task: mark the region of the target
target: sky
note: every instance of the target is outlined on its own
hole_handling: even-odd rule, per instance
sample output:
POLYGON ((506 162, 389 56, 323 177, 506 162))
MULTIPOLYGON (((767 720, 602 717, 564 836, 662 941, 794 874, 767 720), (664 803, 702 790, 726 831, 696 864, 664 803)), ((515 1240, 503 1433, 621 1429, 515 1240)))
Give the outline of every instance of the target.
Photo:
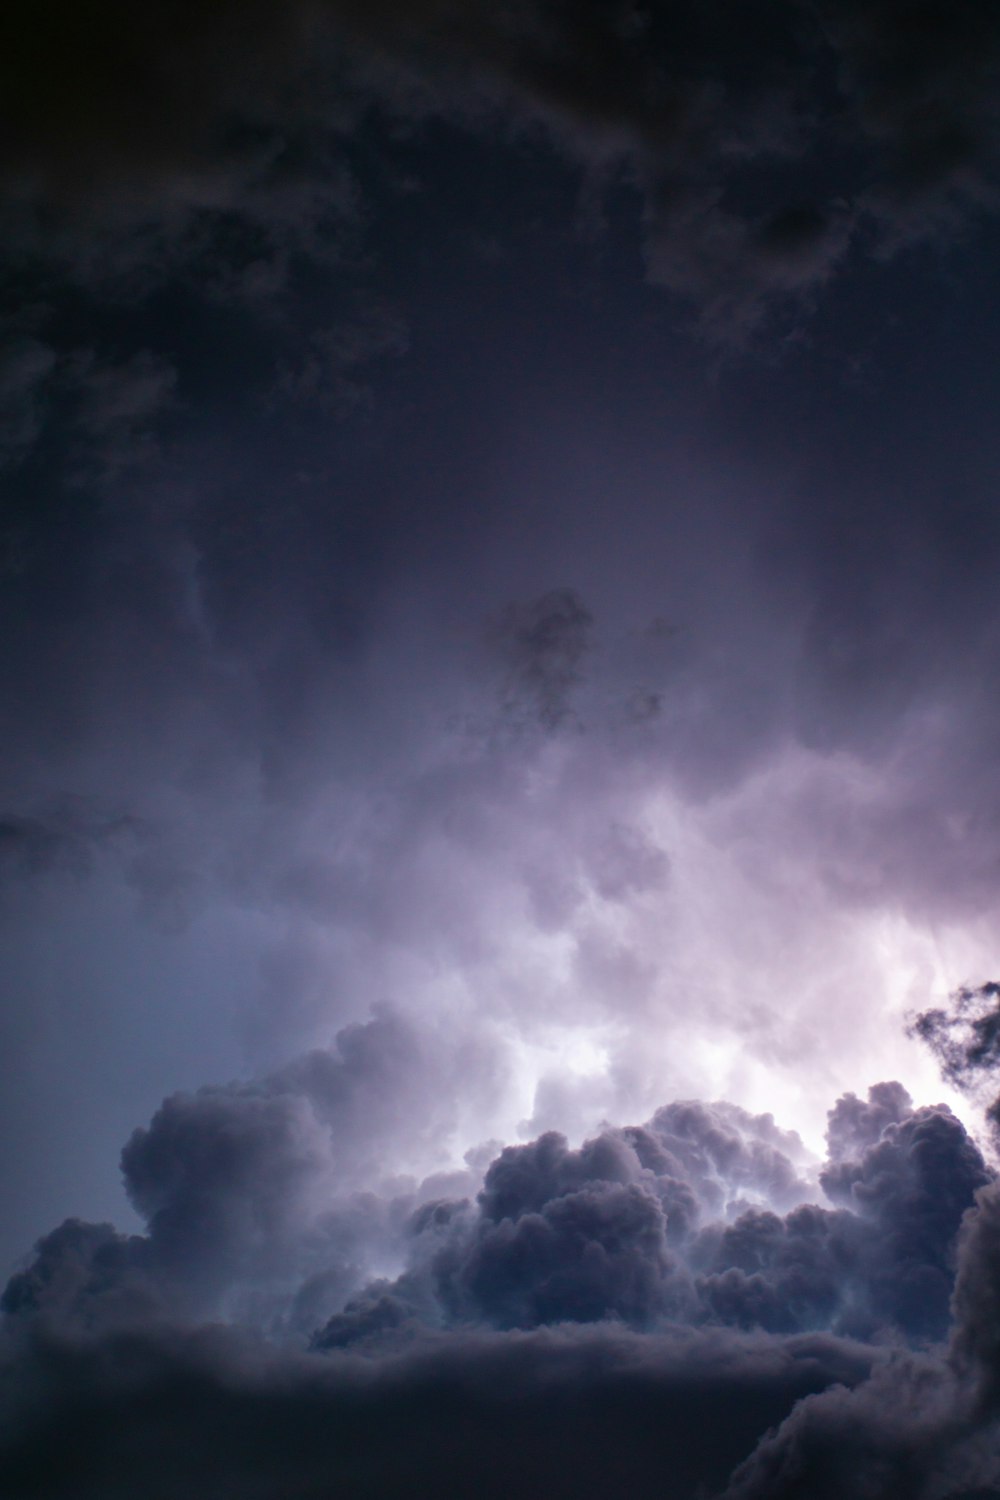
POLYGON ((251 1500, 362 1496, 474 1494, 983 1499, 1000 1494, 1000 1207, 992 1078, 999 1061, 1000 448, 994 371, 1000 332, 1000 12, 983 0, 509 0, 36 3, 0 15, 0 237, 4 293, 0 366, 0 973, 1 1492, 57 1500, 212 1493, 251 1500))

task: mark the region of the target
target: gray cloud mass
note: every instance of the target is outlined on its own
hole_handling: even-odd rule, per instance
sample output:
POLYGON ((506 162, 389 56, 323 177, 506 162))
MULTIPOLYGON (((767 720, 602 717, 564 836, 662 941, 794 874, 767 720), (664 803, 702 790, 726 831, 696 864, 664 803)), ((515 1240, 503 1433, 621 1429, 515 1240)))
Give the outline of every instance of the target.
MULTIPOLYGON (((371 1033, 344 1035, 334 1056, 314 1055, 276 1079, 170 1099, 123 1150, 125 1180, 149 1227, 141 1236, 71 1219, 45 1237, 3 1294, 6 1431, 0 1462, 6 1493, 21 1495, 188 1494, 223 1473, 236 1494, 431 1493, 445 1465, 456 1494, 526 1484, 530 1493, 603 1493, 623 1473, 638 1493, 745 1495, 866 1493, 889 1496, 969 1493, 941 1487, 942 1476, 996 1480, 993 1322, 996 1185, 966 1132, 946 1107, 914 1109, 896 1083, 873 1086, 866 1105, 848 1096, 829 1114, 836 1153, 820 1179, 833 1208, 810 1202, 771 1117, 689 1103, 664 1106, 645 1127, 606 1131, 574 1151, 554 1132, 499 1153, 474 1199, 433 1197, 442 1180, 390 1199, 367 1185, 332 1209, 307 1191, 338 1151, 364 1161, 370 1111, 344 1116, 345 1065, 356 1047, 392 1068, 394 1022, 385 1017, 371 1033), (335 1255, 351 1219, 362 1260, 391 1240, 406 1269, 359 1290, 303 1344, 302 1312, 322 1260, 327 1294, 336 1295, 335 1255)), ((350 1095, 376 1106, 383 1086, 380 1075, 351 1074, 350 1095)))
POLYGON ((1000 1495, 997 923, 1000 918, 997 301, 1000 12, 984 0, 512 0, 299 0, 286 4, 35 0, 0 12, 0 1059, 0 1495, 16 1500, 301 1500, 425 1495, 759 1500, 983 1500, 1000 1495))

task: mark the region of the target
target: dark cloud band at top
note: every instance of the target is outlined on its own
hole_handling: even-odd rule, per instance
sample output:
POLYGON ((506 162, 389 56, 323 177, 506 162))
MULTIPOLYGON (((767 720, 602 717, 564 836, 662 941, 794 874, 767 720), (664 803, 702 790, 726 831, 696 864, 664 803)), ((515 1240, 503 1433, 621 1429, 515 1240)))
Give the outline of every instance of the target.
POLYGON ((20 194, 91 206, 98 216, 187 221, 191 214, 241 221, 264 239, 284 236, 304 248, 357 208, 336 178, 353 178, 349 145, 373 104, 402 119, 449 118, 478 129, 504 115, 540 126, 582 163, 621 160, 647 198, 649 276, 700 307, 706 327, 715 337, 746 336, 776 306, 812 295, 841 266, 853 239, 891 245, 918 238, 991 201, 997 150, 996 88, 1000 34, 991 8, 978 5, 821 3, 676 5, 649 9, 599 1, 572 7, 540 0, 502 9, 432 0, 418 7, 329 3, 201 7, 174 0, 145 11, 107 3, 78 7, 51 0, 41 6, 7 8, 1 47, 8 178, 20 194))

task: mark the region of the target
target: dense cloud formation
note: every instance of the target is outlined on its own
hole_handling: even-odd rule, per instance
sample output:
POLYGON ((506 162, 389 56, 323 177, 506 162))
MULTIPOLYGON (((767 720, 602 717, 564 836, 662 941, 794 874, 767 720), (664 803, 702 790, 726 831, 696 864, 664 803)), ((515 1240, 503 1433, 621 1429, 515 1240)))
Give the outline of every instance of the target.
POLYGON ((70 1220, 47 1236, 4 1292, 4 1395, 8 1434, 0 1458, 4 1494, 60 1498, 152 1492, 168 1499, 222 1479, 232 1495, 433 1494, 446 1464, 452 1493, 605 1494, 626 1478, 636 1495, 810 1495, 967 1496, 970 1488, 941 1488, 941 1475, 1000 1479, 989 1441, 996 1402, 996 1188, 973 1142, 945 1106, 915 1108, 897 1083, 841 1099, 830 1115, 830 1158, 817 1186, 800 1177, 786 1152, 802 1148, 772 1122, 727 1105, 670 1104, 643 1126, 608 1130, 574 1150, 555 1132, 501 1151, 488 1166, 476 1199, 433 1197, 434 1183, 393 1201, 371 1186, 354 1200, 360 1262, 388 1253, 390 1219, 407 1269, 350 1295, 333 1225, 351 1212, 307 1193, 330 1153, 352 1138, 345 1091, 375 1109, 385 1077, 347 1079, 348 1054, 393 1055, 390 1017, 342 1038, 336 1054, 312 1057, 261 1083, 170 1099, 122 1153, 128 1189, 149 1223, 144 1237, 70 1220), (292 1315, 322 1273, 343 1307, 311 1333, 292 1315), (227 1306, 226 1321, 198 1327, 204 1314, 227 1306))
POLYGON ((191 1316, 226 1312, 268 1327, 297 1326, 356 1285, 360 1264, 392 1254, 415 1205, 438 1187, 473 1180, 460 1172, 424 1184, 405 1176, 406 1149, 394 1150, 390 1191, 377 1173, 387 1140, 397 1140, 401 1120, 412 1120, 409 1161, 418 1160, 429 1139, 446 1133, 454 1122, 441 1094, 441 1078, 455 1068, 480 1069, 481 1086, 488 1090, 492 1081, 473 1044, 420 1035, 399 1017, 387 1011, 365 1024, 344 1028, 330 1050, 308 1054, 267 1078, 168 1097, 147 1128, 135 1130, 122 1151, 121 1164, 127 1194, 148 1227, 147 1236, 119 1236, 108 1227, 69 1220, 41 1242, 36 1263, 10 1280, 6 1309, 94 1326, 129 1321, 133 1303, 143 1317, 160 1310, 191 1316), (421 1059, 434 1046, 434 1059, 421 1059))
POLYGON ((416 1220, 416 1265, 393 1287, 373 1287, 317 1336, 318 1347, 350 1343, 352 1316, 363 1341, 374 1331, 374 1307, 399 1309, 412 1296, 415 1314, 435 1307, 435 1321, 485 1323, 503 1329, 614 1318, 640 1330, 671 1320, 788 1333, 827 1329, 847 1337, 870 1339, 894 1335, 919 1343, 945 1337, 955 1268, 954 1247, 963 1217, 989 1179, 980 1152, 946 1107, 914 1109, 898 1084, 875 1086, 865 1106, 850 1095, 831 1113, 831 1138, 843 1150, 843 1117, 853 1114, 857 1152, 829 1162, 819 1181, 833 1209, 808 1201, 816 1195, 770 1138, 778 1134, 771 1119, 693 1103, 662 1108, 645 1127, 604 1134, 575 1151, 553 1132, 528 1146, 506 1148, 486 1172, 477 1215, 445 1203, 416 1220))
POLYGON ((0 1460, 0 1474, 9 1495, 113 1500, 141 1491, 171 1500, 225 1483, 232 1495, 320 1497, 343 1493, 393 1497, 454 1494, 575 1496, 615 1494, 621 1484, 641 1498, 693 1496, 704 1482, 722 1486, 733 1461, 794 1403, 834 1382, 852 1386, 869 1373, 872 1351, 822 1337, 786 1341, 694 1338, 682 1331, 642 1338, 615 1327, 565 1328, 514 1337, 468 1334, 380 1360, 324 1356, 282 1359, 217 1331, 114 1341, 99 1348, 48 1342, 24 1354, 35 1388, 19 1394, 23 1426, 0 1460))
POLYGON ((998 1128, 1000 852, 997 417, 1000 10, 986 0, 243 0, 39 0, 0 7, 0 947, 0 1202, 0 1495, 17 1500, 290 1500, 447 1494, 754 1500, 979 1500, 1000 1494, 1000 1211, 994 1164, 970 1132, 981 1116, 998 1128))

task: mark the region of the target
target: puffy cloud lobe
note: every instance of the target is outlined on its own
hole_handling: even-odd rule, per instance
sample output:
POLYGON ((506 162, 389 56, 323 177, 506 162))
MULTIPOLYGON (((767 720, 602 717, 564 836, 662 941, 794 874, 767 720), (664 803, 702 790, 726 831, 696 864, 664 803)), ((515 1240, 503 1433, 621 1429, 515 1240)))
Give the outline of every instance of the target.
POLYGON ((489 1168, 479 1200, 481 1217, 466 1245, 447 1244, 434 1261, 438 1296, 453 1317, 478 1317, 500 1327, 618 1318, 636 1327, 692 1314, 695 1298, 690 1275, 678 1253, 700 1217, 715 1212, 745 1191, 794 1195, 806 1191, 790 1162, 766 1137, 781 1137, 770 1120, 723 1106, 679 1104, 658 1111, 648 1126, 605 1133, 574 1151, 558 1133, 550 1131, 530 1146, 507 1148, 489 1168))
POLYGON ((688 1280, 666 1247, 664 1215, 656 1199, 637 1185, 601 1184, 557 1197, 538 1210, 491 1226, 478 1235, 456 1274, 443 1277, 439 1295, 460 1313, 467 1309, 498 1327, 532 1327, 565 1321, 590 1322, 614 1317, 639 1328, 661 1315, 682 1312, 688 1280))
POLYGON ((958 1270, 952 1306, 953 1323, 945 1360, 900 1351, 853 1390, 834 1388, 802 1401, 775 1432, 765 1436, 753 1454, 739 1467, 726 1491, 727 1500, 783 1500, 806 1492, 823 1500, 851 1492, 889 1500, 912 1496, 914 1500, 988 1500, 1000 1490, 998 1448, 997 1397, 1000 1266, 1000 1201, 995 1180, 978 1190, 974 1207, 963 1219, 957 1249, 958 1270))
POLYGON ((42 1239, 36 1247, 36 1256, 30 1266, 14 1275, 5 1288, 0 1306, 10 1318, 93 1328, 119 1322, 148 1321, 168 1312, 167 1288, 150 1273, 153 1269, 150 1242, 137 1236, 129 1237, 117 1233, 112 1226, 69 1219, 42 1239))
POLYGON ((917 1110, 899 1124, 889 1125, 856 1164, 839 1163, 821 1174, 822 1186, 835 1202, 847 1202, 857 1209, 862 1222, 871 1222, 878 1235, 879 1255, 885 1267, 875 1278, 878 1301, 890 1310, 894 1323, 935 1336, 944 1330, 953 1273, 953 1243, 964 1213, 972 1206, 975 1192, 988 1181, 982 1158, 957 1119, 945 1108, 917 1110))
POLYGON ((636 1160, 625 1143, 608 1134, 587 1143, 578 1151, 571 1151, 564 1137, 557 1132, 548 1132, 527 1146, 505 1148, 488 1169, 479 1201, 484 1218, 494 1222, 519 1218, 526 1213, 540 1210, 549 1200, 592 1182, 628 1183, 636 1174, 636 1160))
MULTIPOLYGON (((953 1324, 945 1360, 900 1351, 854 1390, 834 1388, 801 1402, 776 1431, 764 1437, 753 1454, 737 1469, 726 1492, 727 1500, 776 1500, 808 1493, 823 1500, 851 1492, 885 1499, 945 1497, 949 1500, 988 1500, 1000 1487, 996 1416, 998 1292, 1000 1284, 1000 1221, 996 1183, 992 1181, 976 1190, 974 1206, 962 1218, 956 1251, 957 1273, 952 1304, 953 1324)), ((869 1148, 876 1162, 886 1147, 896 1159, 900 1133, 910 1126, 908 1145, 928 1170, 925 1185, 942 1169, 938 1151, 920 1152, 919 1139, 929 1120, 942 1111, 906 1111, 908 1119, 886 1126, 886 1138, 869 1148)), ((885 1171, 861 1173, 861 1179, 887 1181, 892 1169, 882 1157, 885 1171)), ((912 1187, 911 1173, 903 1171, 902 1188, 912 1187)), ((868 1120, 887 1103, 883 1092, 868 1120)), ((928 1240, 918 1232, 914 1249, 928 1240)), ((891 1192, 883 1201, 898 1203, 897 1195, 891 1192)))
POLYGON ((463 1172, 421 1184, 405 1177, 379 1192, 378 1164, 386 1134, 399 1137, 405 1118, 419 1114, 423 1123, 410 1134, 419 1155, 450 1122, 438 1084, 454 1067, 487 1068, 489 1061, 477 1047, 422 1034, 388 1009, 369 1021, 344 1028, 329 1051, 312 1053, 261 1079, 173 1095, 164 1101, 148 1127, 136 1129, 121 1153, 127 1194, 147 1223, 146 1236, 119 1237, 107 1226, 68 1221, 39 1244, 35 1263, 11 1281, 5 1305, 9 1312, 87 1326, 133 1322, 161 1304, 176 1316, 203 1316, 224 1311, 248 1321, 307 1332, 362 1281, 364 1262, 392 1252, 416 1206, 445 1187, 474 1180, 463 1172))
POLYGON ((732 1226, 709 1229, 701 1235, 693 1257, 701 1269, 698 1285, 705 1311, 712 1320, 737 1326, 787 1332, 799 1328, 836 1326, 851 1262, 856 1260, 856 1221, 848 1215, 834 1216, 819 1208, 805 1205, 782 1218, 770 1211, 752 1210, 742 1215, 732 1226))
POLYGON ((756 1116, 725 1102, 709 1106, 696 1102, 672 1103, 656 1112, 647 1129, 693 1182, 708 1205, 721 1207, 747 1194, 781 1207, 801 1201, 805 1184, 795 1171, 792 1158, 803 1153, 797 1135, 778 1129, 770 1115, 756 1116))
POLYGON ((841 1097, 829 1113, 826 1137, 830 1167, 827 1173, 833 1173, 833 1164, 848 1158, 855 1158, 878 1141, 887 1126, 896 1124, 912 1113, 912 1101, 906 1090, 896 1082, 875 1084, 869 1089, 867 1100, 861 1100, 851 1092, 841 1097))
POLYGON ((829 1136, 833 1158, 819 1175, 822 1188, 838 1209, 802 1205, 781 1219, 773 1212, 752 1210, 727 1227, 706 1229, 694 1254, 707 1271, 700 1288, 713 1316, 723 1321, 775 1329, 826 1326, 860 1337, 872 1337, 891 1327, 916 1340, 942 1338, 947 1330, 955 1266, 954 1247, 963 1217, 988 1177, 981 1155, 959 1121, 943 1106, 913 1110, 899 1085, 875 1085, 866 1105, 848 1095, 831 1111, 829 1136))
POLYGON ((215 1272, 227 1279, 242 1268, 272 1261, 304 1217, 303 1196, 329 1161, 329 1140, 306 1097, 287 1094, 256 1094, 251 1090, 202 1090, 195 1096, 174 1096, 163 1104, 148 1130, 137 1130, 122 1153, 123 1174, 131 1200, 147 1220, 158 1258, 196 1278, 215 1272))
POLYGON ((728 1107, 683 1103, 660 1109, 647 1126, 603 1134, 574 1151, 553 1131, 524 1147, 507 1147, 487 1170, 475 1215, 463 1204, 442 1204, 415 1220, 412 1268, 392 1287, 378 1286, 317 1335, 318 1347, 350 1345, 352 1317, 360 1340, 371 1338, 376 1302, 388 1318, 386 1297, 393 1299, 387 1332, 422 1317, 435 1324, 530 1328, 551 1322, 617 1319, 639 1329, 674 1319, 785 1333, 828 1328, 849 1337, 935 1341, 947 1333, 955 1267, 954 1246, 964 1216, 988 1177, 982 1158, 960 1123, 945 1107, 913 1110, 898 1085, 876 1085, 865 1106, 849 1096, 831 1112, 831 1135, 840 1152, 819 1178, 834 1209, 803 1201, 811 1191, 775 1142, 784 1137, 771 1120, 728 1107), (783 1216, 767 1205, 784 1200, 799 1204, 783 1216), (842 1155, 850 1136, 858 1155, 842 1155))

